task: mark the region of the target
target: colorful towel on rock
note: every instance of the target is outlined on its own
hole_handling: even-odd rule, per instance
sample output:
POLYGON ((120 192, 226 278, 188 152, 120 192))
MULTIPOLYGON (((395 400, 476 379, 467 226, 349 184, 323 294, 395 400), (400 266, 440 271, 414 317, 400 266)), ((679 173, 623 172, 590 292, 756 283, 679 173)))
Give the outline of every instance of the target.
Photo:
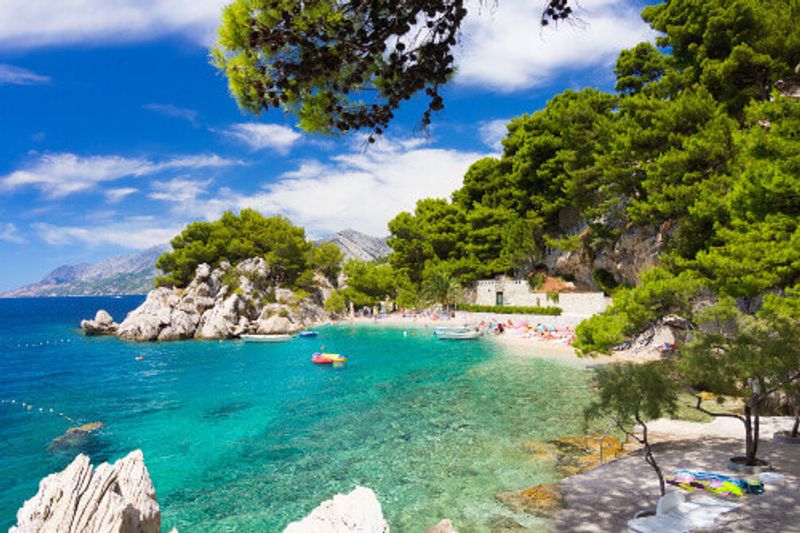
POLYGON ((698 489, 704 490, 714 494, 725 496, 731 495, 738 496, 744 496, 744 494, 762 494, 764 491, 764 483, 757 479, 751 480, 738 479, 720 474, 683 470, 679 470, 672 475, 667 477, 667 482, 688 491, 694 491, 698 489))

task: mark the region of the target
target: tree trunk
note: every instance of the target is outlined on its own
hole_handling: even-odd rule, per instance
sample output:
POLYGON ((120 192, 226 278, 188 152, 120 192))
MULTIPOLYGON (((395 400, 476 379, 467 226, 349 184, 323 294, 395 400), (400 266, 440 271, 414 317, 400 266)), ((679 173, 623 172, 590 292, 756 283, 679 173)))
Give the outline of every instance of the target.
POLYGON ((747 465, 753 465, 755 456, 753 452, 753 436, 752 425, 751 408, 749 404, 744 407, 744 413, 745 437, 745 456, 747 465))
POLYGON ((643 429, 642 443, 645 451, 645 460, 655 471, 658 477, 660 489, 660 495, 663 497, 666 493, 666 485, 662 470, 657 463, 653 454, 648 438, 648 432, 646 424, 640 421, 640 425, 642 425, 643 429))
POLYGON ((800 401, 797 401, 795 408, 795 419, 791 435, 792 438, 797 438, 800 430, 800 401))

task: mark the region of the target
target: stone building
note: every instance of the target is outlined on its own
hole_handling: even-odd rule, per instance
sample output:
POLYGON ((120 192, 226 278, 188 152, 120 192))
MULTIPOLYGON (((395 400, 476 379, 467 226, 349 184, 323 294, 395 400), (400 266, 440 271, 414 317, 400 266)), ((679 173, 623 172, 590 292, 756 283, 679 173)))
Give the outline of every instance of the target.
POLYGON ((525 307, 542 306, 556 306, 562 309, 562 314, 590 316, 603 311, 610 305, 611 299, 607 297, 601 292, 562 292, 551 294, 540 291, 532 291, 527 281, 501 277, 491 280, 479 280, 476 285, 476 296, 475 301, 477 305, 496 306, 521 306, 525 307))

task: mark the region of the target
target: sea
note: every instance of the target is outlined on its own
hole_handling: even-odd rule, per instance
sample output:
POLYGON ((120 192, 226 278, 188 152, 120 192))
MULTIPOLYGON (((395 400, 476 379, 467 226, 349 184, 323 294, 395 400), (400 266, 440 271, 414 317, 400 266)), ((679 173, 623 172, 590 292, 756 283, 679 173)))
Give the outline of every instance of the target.
POLYGON ((588 371, 548 359, 524 358, 504 354, 494 341, 439 341, 428 327, 322 326, 319 336, 271 344, 247 343, 235 340, 136 344, 109 337, 84 337, 77 324, 104 308, 118 321, 144 300, 142 296, 0 300, 0 528, 14 525, 18 508, 36 493, 40 479, 67 466, 79 452, 90 456, 94 464, 116 460, 140 448, 157 491, 164 531, 176 526, 181 533, 228 531, 277 532, 312 511, 320 502, 361 485, 375 490, 393 532, 419 533, 449 517, 459 531, 490 531, 515 523, 536 531, 545 519, 514 513, 495 499, 496 493, 559 480, 554 464, 526 451, 525 443, 581 433, 583 408, 591 399, 588 371), (53 444, 69 427, 99 421, 105 425, 89 438, 66 444, 53 444), (345 355, 348 362, 334 366, 313 365, 309 359, 316 350, 345 355))

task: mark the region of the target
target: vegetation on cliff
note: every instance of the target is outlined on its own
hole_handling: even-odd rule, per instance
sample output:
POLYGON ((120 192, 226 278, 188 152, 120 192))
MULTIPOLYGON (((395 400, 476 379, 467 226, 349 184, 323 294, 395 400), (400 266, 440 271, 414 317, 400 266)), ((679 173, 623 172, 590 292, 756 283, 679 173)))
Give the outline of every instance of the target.
POLYGON ((343 253, 332 243, 315 244, 307 241, 303 229, 295 226, 287 219, 281 216, 266 217, 251 209, 244 209, 238 214, 226 211, 220 219, 212 222, 204 221, 193 222, 171 241, 172 249, 159 257, 156 266, 165 274, 156 279, 156 286, 185 287, 192 279, 198 266, 205 263, 216 269, 224 260, 231 264, 236 264, 246 259, 257 257, 264 258, 269 265, 269 279, 273 284, 291 288, 303 288, 312 284, 314 271, 320 271, 334 281, 338 275, 343 253))

